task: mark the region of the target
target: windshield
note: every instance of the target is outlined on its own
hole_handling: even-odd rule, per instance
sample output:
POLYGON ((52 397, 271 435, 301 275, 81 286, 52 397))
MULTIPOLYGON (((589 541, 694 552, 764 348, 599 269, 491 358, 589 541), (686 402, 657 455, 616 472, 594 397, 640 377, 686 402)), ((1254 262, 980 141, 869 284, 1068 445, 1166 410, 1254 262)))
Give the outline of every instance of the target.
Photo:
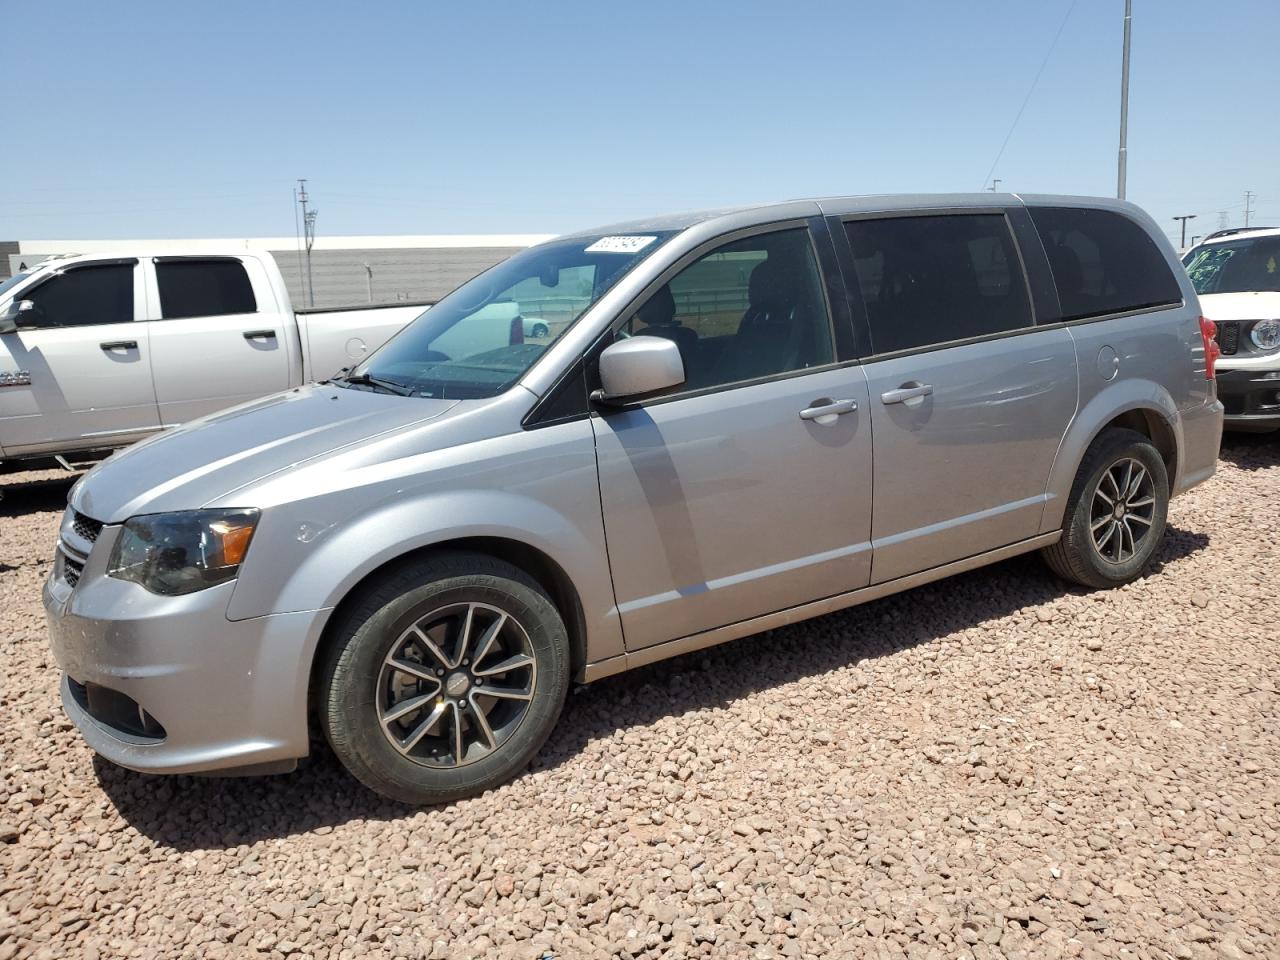
POLYGON ((21 283, 29 277, 31 273, 21 272, 0 283, 0 298, 2 298, 7 292, 21 283))
POLYGON ((467 282, 414 320, 407 328, 345 378, 348 385, 415 396, 451 399, 474 399, 494 396, 510 387, 566 329, 624 275, 674 233, 653 231, 642 235, 601 235, 553 241, 528 249, 467 282))
POLYGON ((1186 266, 1197 294, 1239 292, 1280 291, 1280 236, 1265 236, 1218 242, 1202 246, 1194 252, 1186 266))

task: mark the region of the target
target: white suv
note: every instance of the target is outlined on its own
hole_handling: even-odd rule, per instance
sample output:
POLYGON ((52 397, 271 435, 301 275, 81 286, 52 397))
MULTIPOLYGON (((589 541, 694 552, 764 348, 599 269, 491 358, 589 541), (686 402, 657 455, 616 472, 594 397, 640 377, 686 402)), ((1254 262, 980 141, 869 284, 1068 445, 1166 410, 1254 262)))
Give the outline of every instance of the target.
POLYGON ((1280 429, 1280 227, 1225 232, 1211 237, 1185 254, 1183 258, 1206 316, 1217 323, 1217 339, 1223 354, 1217 364, 1218 396, 1225 408, 1225 429, 1262 432, 1280 429))

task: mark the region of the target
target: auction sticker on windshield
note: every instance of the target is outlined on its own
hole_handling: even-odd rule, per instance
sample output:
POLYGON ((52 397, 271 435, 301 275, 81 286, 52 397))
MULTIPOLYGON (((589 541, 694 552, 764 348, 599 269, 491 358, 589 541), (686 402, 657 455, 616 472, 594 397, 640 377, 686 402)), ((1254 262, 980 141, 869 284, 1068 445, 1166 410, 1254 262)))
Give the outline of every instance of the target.
POLYGON ((656 240, 656 236, 619 235, 621 236, 606 236, 601 238, 585 248, 585 253, 621 253, 628 254, 638 252, 656 240))

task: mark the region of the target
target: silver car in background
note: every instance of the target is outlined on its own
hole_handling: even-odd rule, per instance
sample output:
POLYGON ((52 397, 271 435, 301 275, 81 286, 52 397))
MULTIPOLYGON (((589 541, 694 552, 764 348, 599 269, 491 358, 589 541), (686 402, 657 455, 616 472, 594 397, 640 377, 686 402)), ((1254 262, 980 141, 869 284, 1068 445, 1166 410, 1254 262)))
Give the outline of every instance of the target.
POLYGON ((66 709, 92 747, 113 762, 148 773, 285 770, 307 753, 312 714, 345 767, 369 787, 405 802, 438 802, 485 790, 520 772, 551 732, 572 679, 586 681, 872 599, 1035 549, 1061 577, 1097 589, 1134 581, 1160 545, 1169 499, 1213 475, 1223 421, 1213 379, 1213 326, 1201 318, 1195 292, 1162 233, 1138 207, 1111 200, 983 195, 840 198, 662 218, 563 237, 521 253, 465 284, 343 378, 304 386, 191 423, 111 457, 73 487, 44 596, 66 709), (494 312, 546 319, 547 336, 530 339, 517 319, 495 344, 494 312))

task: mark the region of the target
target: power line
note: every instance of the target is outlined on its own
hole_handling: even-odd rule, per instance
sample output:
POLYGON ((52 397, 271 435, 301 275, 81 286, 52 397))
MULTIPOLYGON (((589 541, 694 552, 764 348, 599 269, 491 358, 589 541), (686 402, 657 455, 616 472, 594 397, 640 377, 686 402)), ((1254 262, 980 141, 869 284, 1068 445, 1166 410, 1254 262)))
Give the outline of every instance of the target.
POLYGON ((1044 70, 1056 47, 1065 26, 1078 0, 1072 0, 1042 61, 1000 148, 995 157, 987 174, 982 181, 983 189, 991 181, 994 171, 1024 112, 1044 70))

